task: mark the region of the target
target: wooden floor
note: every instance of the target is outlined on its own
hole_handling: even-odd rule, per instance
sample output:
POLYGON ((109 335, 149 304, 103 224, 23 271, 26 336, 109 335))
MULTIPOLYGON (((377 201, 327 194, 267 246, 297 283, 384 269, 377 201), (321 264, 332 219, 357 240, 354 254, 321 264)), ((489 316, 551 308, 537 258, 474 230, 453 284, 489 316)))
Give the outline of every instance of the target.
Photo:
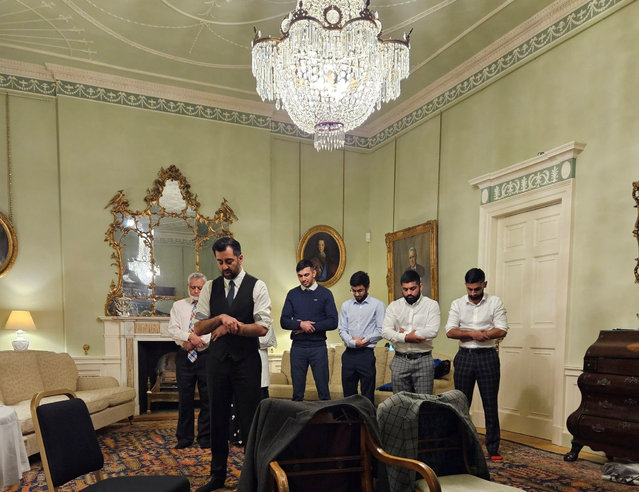
MULTIPOLYGON (((507 431, 501 430, 501 438, 507 440, 543 450, 556 453, 563 454, 567 453, 571 449, 566 447, 555 445, 551 441, 539 438, 516 433, 507 431)), ((589 453, 585 451, 581 451, 579 455, 579 459, 584 459, 598 463, 605 463, 608 461, 604 455, 589 453)), ((478 432, 483 435, 485 434, 485 428, 477 428, 478 432)))

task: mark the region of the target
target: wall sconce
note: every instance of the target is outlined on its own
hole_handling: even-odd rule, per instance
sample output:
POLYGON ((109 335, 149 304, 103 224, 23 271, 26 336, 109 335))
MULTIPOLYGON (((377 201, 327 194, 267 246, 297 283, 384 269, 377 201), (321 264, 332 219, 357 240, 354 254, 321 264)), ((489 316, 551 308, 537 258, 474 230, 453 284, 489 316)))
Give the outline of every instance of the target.
POLYGON ((29 345, 29 340, 24 335, 24 330, 36 330, 36 327, 29 311, 21 311, 13 310, 10 314, 5 325, 5 330, 15 330, 17 337, 12 343, 13 349, 23 351, 28 349, 29 345))

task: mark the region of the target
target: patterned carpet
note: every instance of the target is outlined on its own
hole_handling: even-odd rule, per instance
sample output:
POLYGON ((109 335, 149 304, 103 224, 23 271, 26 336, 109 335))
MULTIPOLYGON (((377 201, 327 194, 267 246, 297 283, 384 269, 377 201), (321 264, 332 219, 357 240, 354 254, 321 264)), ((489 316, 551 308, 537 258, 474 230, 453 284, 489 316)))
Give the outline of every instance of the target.
MULTIPOLYGON (((125 423, 113 425, 98 431, 105 458, 105 471, 108 475, 161 474, 175 475, 183 474, 190 480, 193 490, 209 480, 210 451, 196 447, 179 450, 171 449, 175 444, 175 419, 154 421, 137 421, 132 425, 125 423)), ((493 481, 514 486, 530 492, 554 491, 569 492, 632 492, 631 486, 612 483, 601 479, 601 465, 580 459, 573 463, 564 462, 562 455, 544 451, 507 441, 502 441, 501 452, 504 458, 504 462, 488 462, 493 481)), ((5 488, 6 492, 40 491, 46 489, 46 481, 38 455, 31 460, 32 469, 24 475, 21 485, 5 488)), ((232 447, 227 482, 228 490, 236 490, 243 459, 242 449, 232 447)), ((84 478, 70 483, 59 490, 68 491, 80 490, 89 483, 84 478)))

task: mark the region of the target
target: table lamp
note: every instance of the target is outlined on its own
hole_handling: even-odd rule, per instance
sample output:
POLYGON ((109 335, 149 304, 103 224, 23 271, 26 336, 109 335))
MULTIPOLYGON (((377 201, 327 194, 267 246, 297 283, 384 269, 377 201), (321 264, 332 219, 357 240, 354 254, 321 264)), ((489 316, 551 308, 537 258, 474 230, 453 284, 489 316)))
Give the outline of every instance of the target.
POLYGON ((11 342, 14 350, 21 350, 19 351, 27 350, 29 345, 29 340, 24 335, 24 330, 35 330, 36 328, 31 315, 29 311, 21 311, 13 310, 10 314, 5 325, 5 330, 16 330, 17 338, 11 342))

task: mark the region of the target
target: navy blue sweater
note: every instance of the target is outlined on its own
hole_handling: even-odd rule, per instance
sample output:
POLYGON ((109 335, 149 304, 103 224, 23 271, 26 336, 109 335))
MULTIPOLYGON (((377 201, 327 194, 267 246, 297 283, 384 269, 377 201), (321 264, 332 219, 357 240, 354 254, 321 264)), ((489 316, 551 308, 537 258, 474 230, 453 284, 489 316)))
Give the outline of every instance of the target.
POLYGON ((327 331, 336 329, 338 325, 338 315, 333 296, 330 290, 319 285, 314 291, 305 291, 300 287, 296 287, 288 292, 282 312, 280 322, 283 329, 292 331, 291 338, 296 345, 305 346, 311 346, 325 343, 327 331), (300 329, 300 321, 314 321, 315 333, 301 333, 297 334, 292 332, 300 329))

